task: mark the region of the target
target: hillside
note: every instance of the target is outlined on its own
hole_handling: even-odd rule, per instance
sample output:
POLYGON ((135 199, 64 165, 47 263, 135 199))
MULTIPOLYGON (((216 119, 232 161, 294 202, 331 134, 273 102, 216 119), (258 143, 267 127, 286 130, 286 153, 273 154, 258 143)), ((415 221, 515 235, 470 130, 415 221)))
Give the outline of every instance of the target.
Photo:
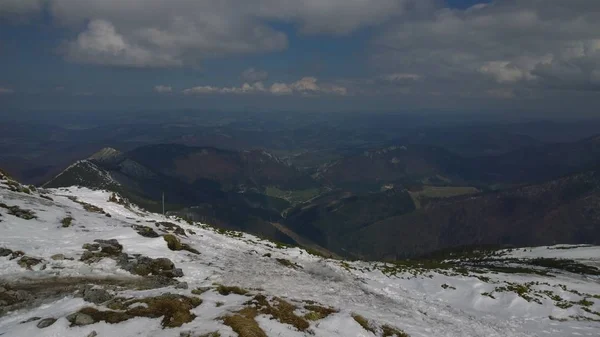
POLYGON ((600 243, 600 171, 594 170, 563 177, 542 183, 488 193, 435 200, 431 201, 422 208, 412 213, 391 217, 365 227, 346 238, 347 249, 372 258, 393 258, 425 253, 450 247, 481 244, 514 245, 518 246, 563 243, 600 243))
MULTIPOLYGON (((104 148, 87 159, 81 160, 70 166, 43 186, 47 188, 69 187, 75 185, 95 189, 107 189, 122 195, 145 209, 158 212, 162 212, 161 197, 164 192, 167 212, 183 211, 189 218, 207 221, 224 228, 230 229, 243 230, 283 242, 292 243, 295 242, 272 225, 267 221, 280 219, 280 211, 290 206, 287 201, 267 195, 255 190, 240 192, 238 185, 235 190, 225 190, 219 180, 198 178, 192 182, 180 179, 176 174, 169 175, 168 169, 159 167, 170 158, 176 161, 177 156, 170 157, 166 156, 164 160, 152 162, 146 159, 151 166, 142 165, 128 154, 109 148, 104 148)), ((166 149, 170 149, 175 152, 190 149, 185 147, 173 146, 163 146, 163 152, 155 155, 165 155, 166 149)), ((209 164, 203 162, 194 166, 198 168, 209 164)))
POLYGON ((442 148, 425 145, 398 145, 382 148, 368 150, 358 155, 349 156, 324 166, 317 172, 317 177, 326 183, 336 187, 358 192, 371 191, 378 191, 390 184, 404 185, 411 184, 436 183, 459 183, 463 182, 458 174, 463 164, 462 158, 442 148))
POLYGON ((598 284, 600 247, 563 246, 481 252, 470 255, 450 255, 451 260, 425 261, 400 261, 395 264, 376 262, 351 262, 327 259, 312 255, 302 249, 280 246, 244 233, 218 230, 209 226, 146 212, 120 198, 112 198, 110 192, 74 187, 55 189, 30 189, 2 176, 0 183, 0 334, 10 337, 47 336, 195 336, 249 337, 254 336, 394 336, 403 337, 446 336, 525 337, 544 330, 544 336, 561 337, 570 335, 595 336, 600 326, 600 288, 598 284))

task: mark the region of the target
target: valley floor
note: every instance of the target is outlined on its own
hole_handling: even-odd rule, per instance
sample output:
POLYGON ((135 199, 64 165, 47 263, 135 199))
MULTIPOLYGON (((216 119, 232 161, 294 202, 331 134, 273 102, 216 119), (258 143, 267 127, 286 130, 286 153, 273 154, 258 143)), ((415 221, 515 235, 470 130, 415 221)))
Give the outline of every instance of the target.
MULTIPOLYGON (((321 258, 298 248, 285 247, 247 234, 226 231, 146 212, 124 202, 110 202, 111 193, 75 187, 43 191, 25 191, 4 179, 0 186, 0 336, 11 336, 243 336, 486 336, 598 336, 600 329, 600 276, 591 274, 582 275, 560 270, 535 269, 533 273, 445 268, 430 268, 374 262, 349 262, 321 258), (164 257, 175 264, 156 271, 153 266, 165 262, 164 257), (165 276, 153 279, 145 268, 165 276)), ((514 250, 500 254, 504 259, 570 258, 584 265, 599 265, 600 247, 557 246, 514 250)))

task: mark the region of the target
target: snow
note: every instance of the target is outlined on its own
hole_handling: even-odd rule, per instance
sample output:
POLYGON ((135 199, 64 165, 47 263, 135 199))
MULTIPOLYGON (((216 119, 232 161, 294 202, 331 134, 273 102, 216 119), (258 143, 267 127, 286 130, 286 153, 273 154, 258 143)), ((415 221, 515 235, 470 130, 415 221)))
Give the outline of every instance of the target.
MULTIPOLYGON (((0 318, 0 336, 86 336, 93 330, 100 336, 179 336, 181 332, 191 331, 196 335, 217 331, 223 336, 236 336, 232 329, 224 324, 220 318, 241 309, 251 297, 232 294, 224 297, 214 289, 214 283, 245 288, 254 293, 280 297, 301 308, 304 300, 335 308, 340 312, 311 323, 310 331, 301 332, 268 316, 258 315, 255 321, 270 336, 374 336, 359 325, 351 316, 356 313, 372 321, 379 336, 384 323, 400 329, 413 337, 426 336, 599 336, 600 322, 586 320, 578 321, 569 316, 595 317, 578 306, 560 309, 549 298, 539 297, 541 304, 525 300, 516 293, 494 291, 508 282, 520 284, 539 282, 531 288, 541 291, 548 290, 568 301, 579 301, 583 298, 570 290, 585 294, 600 295, 600 279, 594 277, 563 273, 550 276, 523 274, 487 273, 478 275, 488 277, 490 281, 483 281, 475 276, 449 275, 434 270, 418 276, 403 272, 395 276, 386 275, 372 262, 342 262, 313 256, 298 248, 277 249, 272 243, 247 234, 235 235, 222 234, 205 225, 189 225, 184 221, 109 202, 110 192, 75 187, 48 190, 53 201, 43 199, 35 192, 31 195, 5 190, 0 183, 0 202, 35 211, 37 219, 26 220, 7 214, 6 209, 0 208, 0 247, 24 251, 27 256, 43 258, 47 264, 46 270, 25 270, 7 257, 0 257, 0 281, 69 276, 134 278, 109 258, 90 265, 79 261, 83 245, 97 239, 117 239, 127 254, 141 254, 152 258, 167 257, 185 274, 178 280, 189 284, 189 289, 164 288, 148 290, 123 290, 118 296, 135 297, 156 296, 167 292, 189 296, 192 289, 207 287, 213 288, 199 296, 204 302, 191 311, 197 316, 195 320, 178 328, 162 329, 160 319, 136 318, 117 324, 98 323, 81 327, 71 327, 65 317, 85 306, 95 306, 78 298, 69 296, 32 308, 11 312, 0 318), (201 255, 169 250, 162 238, 148 238, 138 235, 132 225, 155 226, 151 221, 169 221, 195 233, 179 239, 199 251, 201 255), (19 323, 33 316, 58 318, 57 322, 45 329, 36 328, 37 322, 19 323), (89 212, 69 197, 100 207, 112 217, 89 212), (283 266, 275 258, 289 259, 303 268, 294 269, 283 266), (63 229, 59 221, 67 216, 74 217, 73 226, 63 229), (62 254, 74 260, 53 261, 50 257, 55 254, 62 254), (494 299, 481 294, 486 292, 493 293, 494 299), (550 316, 567 320, 550 320, 550 316)), ((550 257, 574 259, 597 265, 600 259, 600 247, 585 246, 568 249, 541 247, 505 252, 505 256, 520 258, 550 257)), ((590 298, 592 311, 600 311, 600 299, 590 298)))

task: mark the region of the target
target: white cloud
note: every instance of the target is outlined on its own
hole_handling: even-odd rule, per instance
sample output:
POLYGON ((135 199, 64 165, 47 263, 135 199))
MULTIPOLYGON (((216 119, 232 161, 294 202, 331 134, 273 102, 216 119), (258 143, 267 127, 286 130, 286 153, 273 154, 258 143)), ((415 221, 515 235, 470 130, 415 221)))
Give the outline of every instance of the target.
POLYGON ((153 88, 154 92, 162 94, 165 93, 170 93, 172 92, 172 88, 171 86, 159 85, 158 85, 153 88))
MULTIPOLYGON (((220 0, 216 6, 214 1, 204 0, 191 1, 185 0, 154 0, 150 3, 146 0, 113 1, 109 0, 46 0, 49 4, 50 12, 56 21, 77 30, 84 22, 94 22, 73 41, 70 41, 68 57, 75 62, 137 67, 157 67, 186 65, 197 66, 204 58, 231 55, 278 51, 287 48, 288 40, 284 31, 273 28, 270 22, 285 22, 297 25, 304 34, 347 34, 364 27, 382 24, 394 17, 404 14, 409 8, 423 7, 422 3, 434 0, 379 0, 375 2, 368 0, 302 0, 292 1, 270 0, 220 0)), ((248 82, 265 81, 264 75, 248 82)))
POLYGON ((479 71, 483 73, 491 76, 500 83, 515 82, 525 78, 525 72, 517 67, 506 61, 491 61, 487 62, 479 68, 479 71))
POLYGON ((385 33, 376 38, 374 45, 378 47, 372 59, 376 66, 389 73, 418 73, 429 81, 429 85, 448 90, 464 91, 466 87, 476 92, 506 85, 542 88, 552 87, 600 89, 600 83, 594 83, 592 74, 600 67, 600 1, 592 0, 567 1, 561 0, 531 0, 509 1, 495 0, 488 4, 477 5, 466 10, 441 8, 429 14, 406 18, 390 25, 385 33))
POLYGON ((416 81, 421 79, 421 76, 417 74, 407 73, 391 73, 393 74, 389 74, 381 76, 380 78, 386 81, 391 82, 399 82, 412 81, 416 81))
POLYGON ((110 22, 102 20, 93 20, 88 25, 87 29, 83 32, 79 34, 76 40, 69 42, 66 46, 65 51, 67 58, 77 62, 121 66, 143 67, 152 66, 156 67, 173 66, 178 66, 182 64, 181 61, 169 53, 163 53, 159 50, 153 51, 126 40, 122 35, 117 32, 115 27, 110 22))
POLYGON ((252 83, 256 82, 260 82, 264 81, 268 79, 268 72, 267 72, 263 70, 258 70, 254 68, 248 68, 241 74, 241 78, 243 81, 252 83))
POLYGON ((9 88, 1 87, 0 88, 0 95, 10 94, 14 93, 14 90, 9 88))
POLYGON ((332 84, 317 84, 318 80, 313 77, 305 77, 297 81, 290 83, 280 83, 282 82, 273 83, 268 89, 262 82, 258 82, 251 84, 245 83, 240 87, 228 87, 200 86, 194 87, 183 90, 183 93, 187 95, 210 94, 255 94, 259 93, 279 95, 285 95, 294 93, 308 95, 328 94, 335 95, 347 95, 348 91, 347 88, 332 84))

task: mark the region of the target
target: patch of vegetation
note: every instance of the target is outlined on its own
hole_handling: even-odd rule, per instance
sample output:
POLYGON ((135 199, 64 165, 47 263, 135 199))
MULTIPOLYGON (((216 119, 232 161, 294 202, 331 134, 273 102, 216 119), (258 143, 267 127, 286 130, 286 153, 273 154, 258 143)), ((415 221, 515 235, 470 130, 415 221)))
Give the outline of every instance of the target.
POLYGON ((77 199, 77 197, 72 196, 68 196, 68 198, 72 201, 77 203, 83 206, 84 209, 89 212, 103 214, 108 214, 101 208, 96 206, 82 201, 77 199))
POLYGON ((584 298, 577 302, 574 303, 576 304, 585 307, 589 307, 593 305, 595 303, 592 301, 590 301, 586 298, 584 298))
POLYGON ((195 254, 199 254, 201 253, 197 250, 188 245, 189 244, 181 243, 180 241, 175 235, 171 234, 166 234, 162 237, 167 243, 167 245, 170 250, 177 251, 183 250, 188 251, 195 254))
POLYGON ((219 301, 215 303, 216 308, 217 307, 220 307, 224 305, 226 303, 219 301))
POLYGON ((322 192, 317 188, 313 188, 301 190, 282 190, 276 187, 272 186, 267 186, 264 193, 268 196, 283 199, 287 201, 293 205, 307 201, 319 195, 322 192))
POLYGON ((303 269, 302 266, 299 265, 289 260, 281 258, 276 258, 277 261, 281 264, 287 267, 294 269, 303 269))
POLYGON ((310 311, 304 317, 305 319, 313 321, 320 320, 327 317, 332 314, 338 312, 338 311, 332 308, 329 308, 313 304, 309 304, 311 305, 305 305, 304 308, 310 311))
POLYGON ((211 289, 207 287, 204 288, 197 288, 192 290, 191 293, 195 295, 200 295, 204 293, 209 290, 211 289))
POLYGON ((573 260, 565 259, 538 258, 537 258, 536 259, 528 260, 527 263, 532 265, 561 270, 567 271, 573 273, 587 275, 600 275, 600 269, 594 267, 579 263, 573 260))
POLYGON ((377 334, 376 333, 375 329, 371 326, 370 322, 364 317, 358 314, 352 314, 352 318, 360 325, 366 330, 372 332, 373 334, 377 334))
POLYGON ((218 284, 216 290, 220 295, 226 296, 230 295, 232 293, 239 295, 245 295, 249 293, 249 291, 240 287, 234 286, 226 286, 218 284))
POLYGON ((223 318, 223 324, 224 324, 232 328, 233 331, 237 333, 239 337, 268 337, 264 331, 260 327, 256 321, 255 318, 258 314, 256 309, 251 308, 247 308, 240 311, 236 314, 231 316, 227 316, 223 318))
POLYGON ((529 302, 534 302, 539 304, 543 303, 537 298, 535 298, 530 294, 532 291, 531 287, 532 283, 520 284, 507 282, 507 286, 497 287, 495 289, 496 292, 514 292, 520 297, 524 299, 529 302))
POLYGON ((185 323, 193 321, 196 317, 190 310, 200 305, 202 302, 199 298, 170 294, 166 294, 156 297, 130 300, 124 303, 124 307, 131 308, 124 311, 117 311, 109 310, 103 311, 89 307, 83 308, 76 313, 68 316, 67 319, 71 321, 71 326, 91 324, 102 321, 113 324, 122 322, 137 317, 141 317, 156 318, 163 317, 161 324, 163 328, 170 328, 179 327, 185 323), (84 320, 79 318, 82 314, 88 316, 84 320), (134 305, 139 303, 143 305, 134 305))
POLYGON ((274 303, 272 306, 264 295, 256 295, 252 300, 246 303, 248 305, 252 305, 255 307, 249 309, 257 309, 257 312, 263 314, 271 316, 282 323, 292 325, 299 331, 306 331, 310 326, 309 322, 303 317, 298 316, 294 312, 297 308, 290 303, 280 298, 276 297, 273 299, 274 303))
POLYGON ((74 218, 70 217, 72 216, 67 216, 61 220, 62 227, 65 228, 70 227, 74 218))
POLYGON ((409 335, 403 331, 388 325, 384 325, 381 327, 383 332, 381 337, 390 337, 394 336, 399 337, 409 337, 409 335))
POLYGON ((489 292, 485 292, 480 294, 483 296, 486 296, 493 299, 497 299, 493 296, 493 294, 489 292))

